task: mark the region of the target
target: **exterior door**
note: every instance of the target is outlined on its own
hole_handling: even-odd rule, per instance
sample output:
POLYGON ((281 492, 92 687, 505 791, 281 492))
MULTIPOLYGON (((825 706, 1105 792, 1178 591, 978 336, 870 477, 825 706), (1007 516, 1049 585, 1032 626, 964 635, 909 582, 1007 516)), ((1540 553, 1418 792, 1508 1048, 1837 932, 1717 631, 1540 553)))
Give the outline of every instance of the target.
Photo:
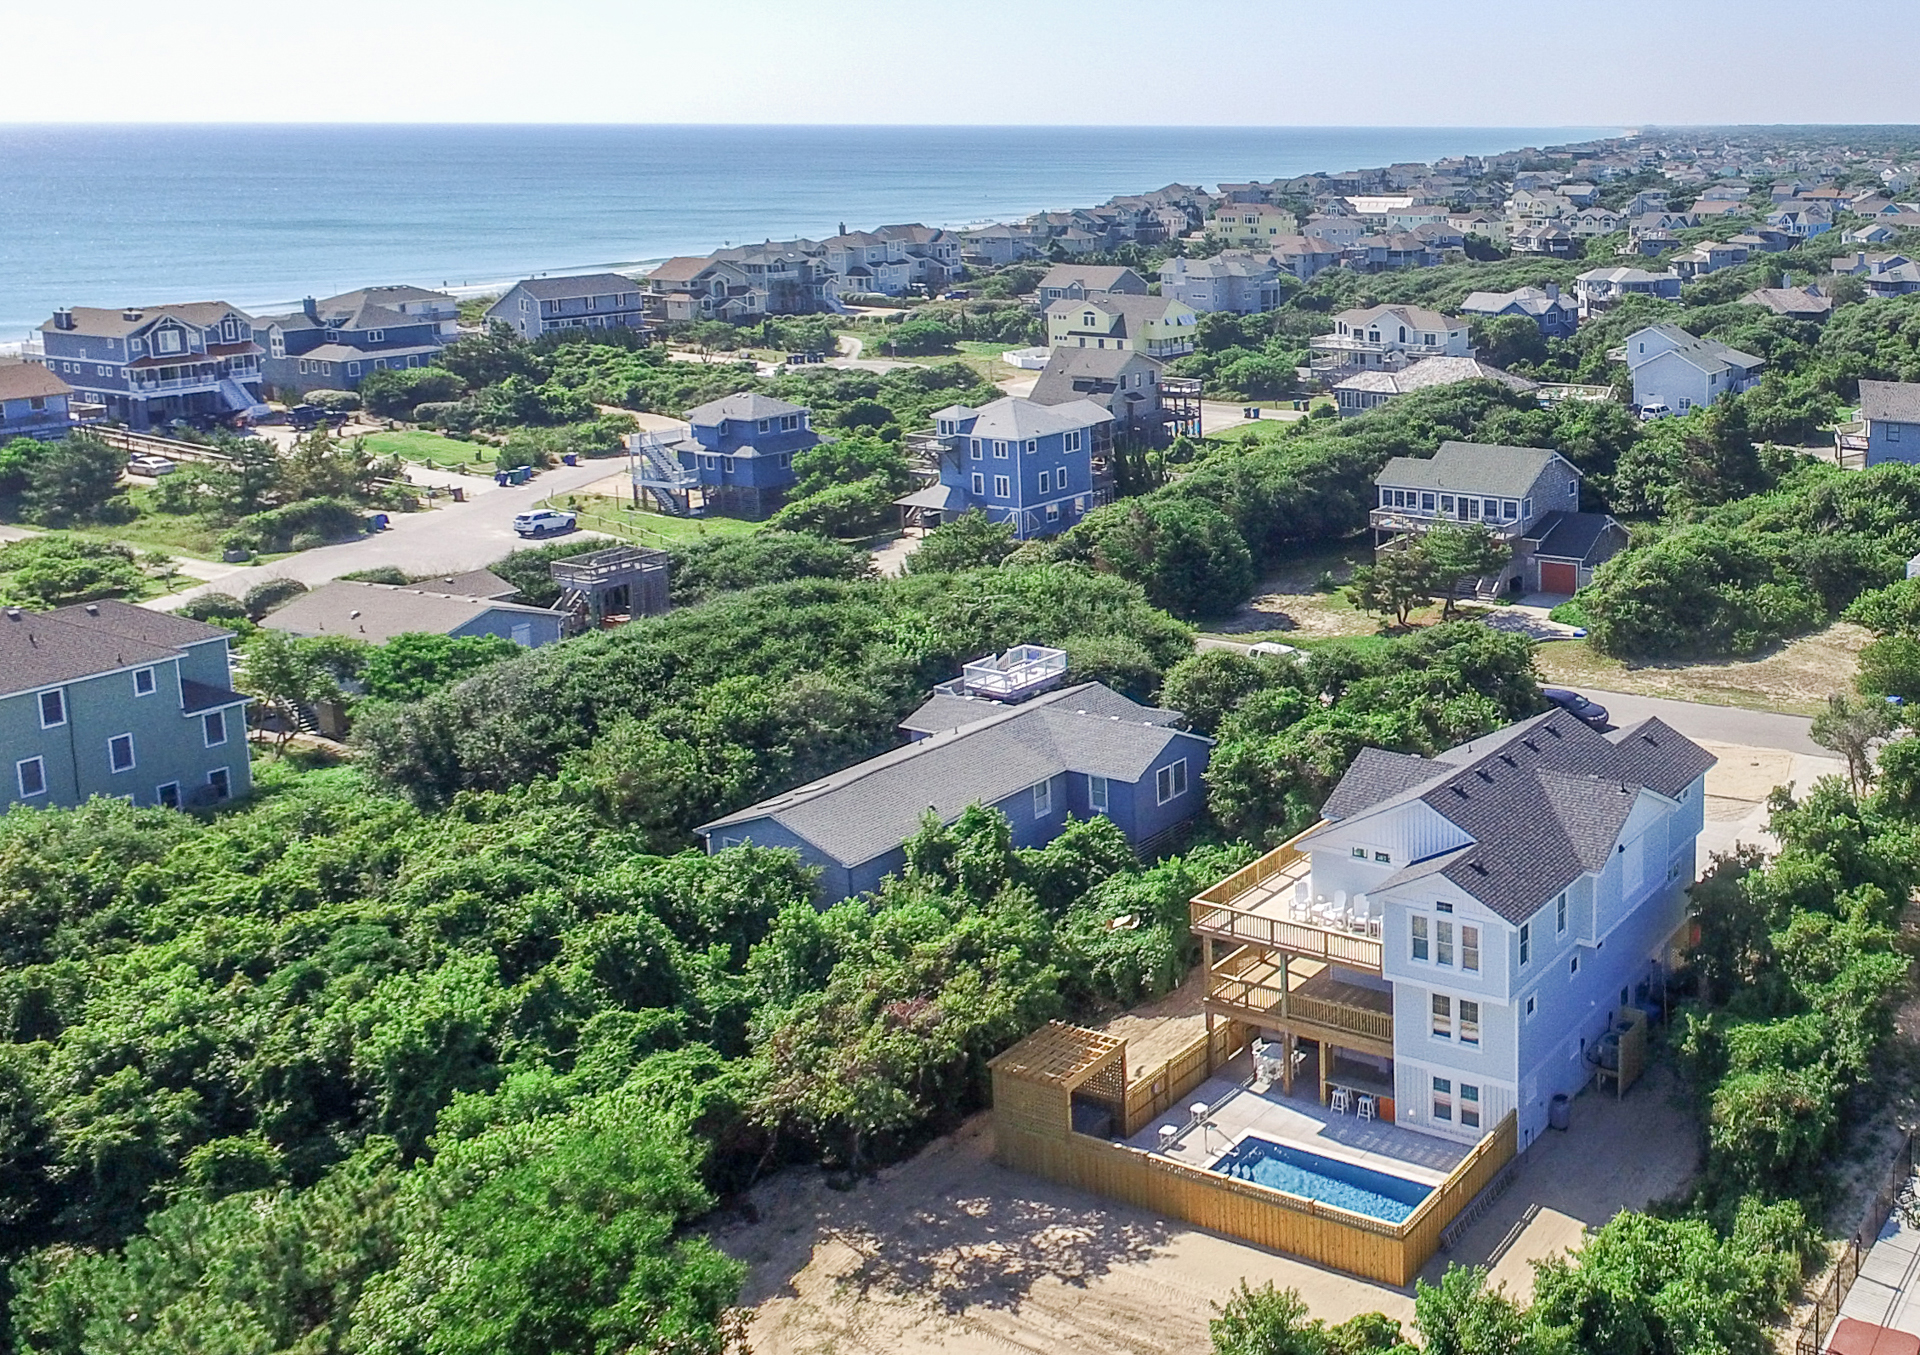
POLYGON ((1573 563, 1541 561, 1540 566, 1540 591, 1553 594, 1571 594, 1577 591, 1577 568, 1573 563))

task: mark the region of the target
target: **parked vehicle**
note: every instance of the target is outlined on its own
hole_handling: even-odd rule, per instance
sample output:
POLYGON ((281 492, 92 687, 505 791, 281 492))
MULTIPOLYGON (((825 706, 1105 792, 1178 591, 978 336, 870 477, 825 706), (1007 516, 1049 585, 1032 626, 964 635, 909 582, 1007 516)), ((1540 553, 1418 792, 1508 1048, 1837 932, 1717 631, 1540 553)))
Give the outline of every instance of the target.
POLYGON ((513 521, 513 527, 516 533, 523 537, 534 537, 564 533, 576 530, 577 518, 574 513, 548 509, 541 509, 518 514, 513 521))
POLYGON ((156 455, 139 455, 130 458, 127 464, 127 471, 131 474, 149 477, 158 477, 173 473, 177 468, 177 464, 171 459, 156 455))
POLYGON ((1565 710, 1596 730, 1604 732, 1610 726, 1609 711, 1577 692, 1568 689, 1542 688, 1542 696, 1553 704, 1565 710))
POLYGON ((1302 652, 1296 647, 1270 641, 1254 643, 1248 647, 1248 654, 1252 656, 1283 658, 1293 657, 1297 660, 1302 652))
POLYGON ((951 289, 944 293, 941 299, 946 300, 962 300, 971 299, 973 294, 970 289, 951 289))
POLYGON ((1654 421, 1673 416, 1673 410, 1664 403, 1656 403, 1640 407, 1640 420, 1645 421, 1654 421))

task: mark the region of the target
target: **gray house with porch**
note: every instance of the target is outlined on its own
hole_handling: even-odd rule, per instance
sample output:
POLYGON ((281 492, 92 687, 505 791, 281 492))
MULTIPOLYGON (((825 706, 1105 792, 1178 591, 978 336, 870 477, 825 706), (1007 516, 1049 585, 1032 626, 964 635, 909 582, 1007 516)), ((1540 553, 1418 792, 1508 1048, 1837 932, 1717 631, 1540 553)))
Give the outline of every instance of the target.
POLYGON ((1626 532, 1610 515, 1579 512, 1580 473, 1556 450, 1447 441, 1431 458, 1392 457, 1376 478, 1376 503, 1369 516, 1377 550, 1393 550, 1439 525, 1480 525, 1512 551, 1512 558, 1499 574, 1479 581, 1476 592, 1486 598, 1505 592, 1543 592, 1569 595, 1591 578, 1592 570, 1626 544, 1626 532))
MULTIPOLYGON (((1006 814, 1016 848, 1044 847, 1074 818, 1108 817, 1136 846, 1148 848, 1194 818, 1205 801, 1201 780, 1213 741, 1173 727, 1180 713, 1141 706, 1097 682, 1055 688, 1022 700, 969 695, 962 684, 946 684, 900 726, 915 741, 696 828, 711 852, 742 845, 792 849, 821 872, 820 897, 829 902, 872 891, 905 866, 904 844, 929 814, 948 824, 975 803, 1006 814)), ((1053 681, 1065 674, 1062 654, 1053 681)))

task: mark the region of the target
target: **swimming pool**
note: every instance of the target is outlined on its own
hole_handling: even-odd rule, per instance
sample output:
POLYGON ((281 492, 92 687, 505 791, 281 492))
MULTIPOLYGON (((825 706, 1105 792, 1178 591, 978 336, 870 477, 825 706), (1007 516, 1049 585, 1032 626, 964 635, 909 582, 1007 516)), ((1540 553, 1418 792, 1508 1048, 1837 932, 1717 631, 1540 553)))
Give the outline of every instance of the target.
POLYGON ((1395 1224, 1404 1220, 1432 1193, 1432 1187, 1249 1135, 1211 1165, 1211 1170, 1395 1224))

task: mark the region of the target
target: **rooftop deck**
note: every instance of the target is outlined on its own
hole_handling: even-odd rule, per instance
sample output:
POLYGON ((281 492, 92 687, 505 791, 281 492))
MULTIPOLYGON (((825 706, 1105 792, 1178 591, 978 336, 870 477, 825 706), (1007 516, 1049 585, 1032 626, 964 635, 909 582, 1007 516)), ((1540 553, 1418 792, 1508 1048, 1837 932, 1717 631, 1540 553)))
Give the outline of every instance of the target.
POLYGON ((1277 1084, 1256 1092, 1250 1056, 1244 1053, 1182 1099, 1190 1103, 1206 1103, 1212 1129, 1191 1121, 1187 1105, 1156 1118, 1128 1141, 1130 1146, 1160 1154, 1172 1160, 1205 1168, 1249 1134, 1431 1186, 1438 1186, 1472 1152, 1472 1145, 1454 1143, 1379 1120, 1363 1121, 1350 1114, 1338 1114, 1318 1104, 1313 1090, 1303 1087, 1294 1097, 1283 1094, 1277 1084), (1163 1153, 1159 1139, 1160 1127, 1171 1123, 1182 1130, 1163 1153))

